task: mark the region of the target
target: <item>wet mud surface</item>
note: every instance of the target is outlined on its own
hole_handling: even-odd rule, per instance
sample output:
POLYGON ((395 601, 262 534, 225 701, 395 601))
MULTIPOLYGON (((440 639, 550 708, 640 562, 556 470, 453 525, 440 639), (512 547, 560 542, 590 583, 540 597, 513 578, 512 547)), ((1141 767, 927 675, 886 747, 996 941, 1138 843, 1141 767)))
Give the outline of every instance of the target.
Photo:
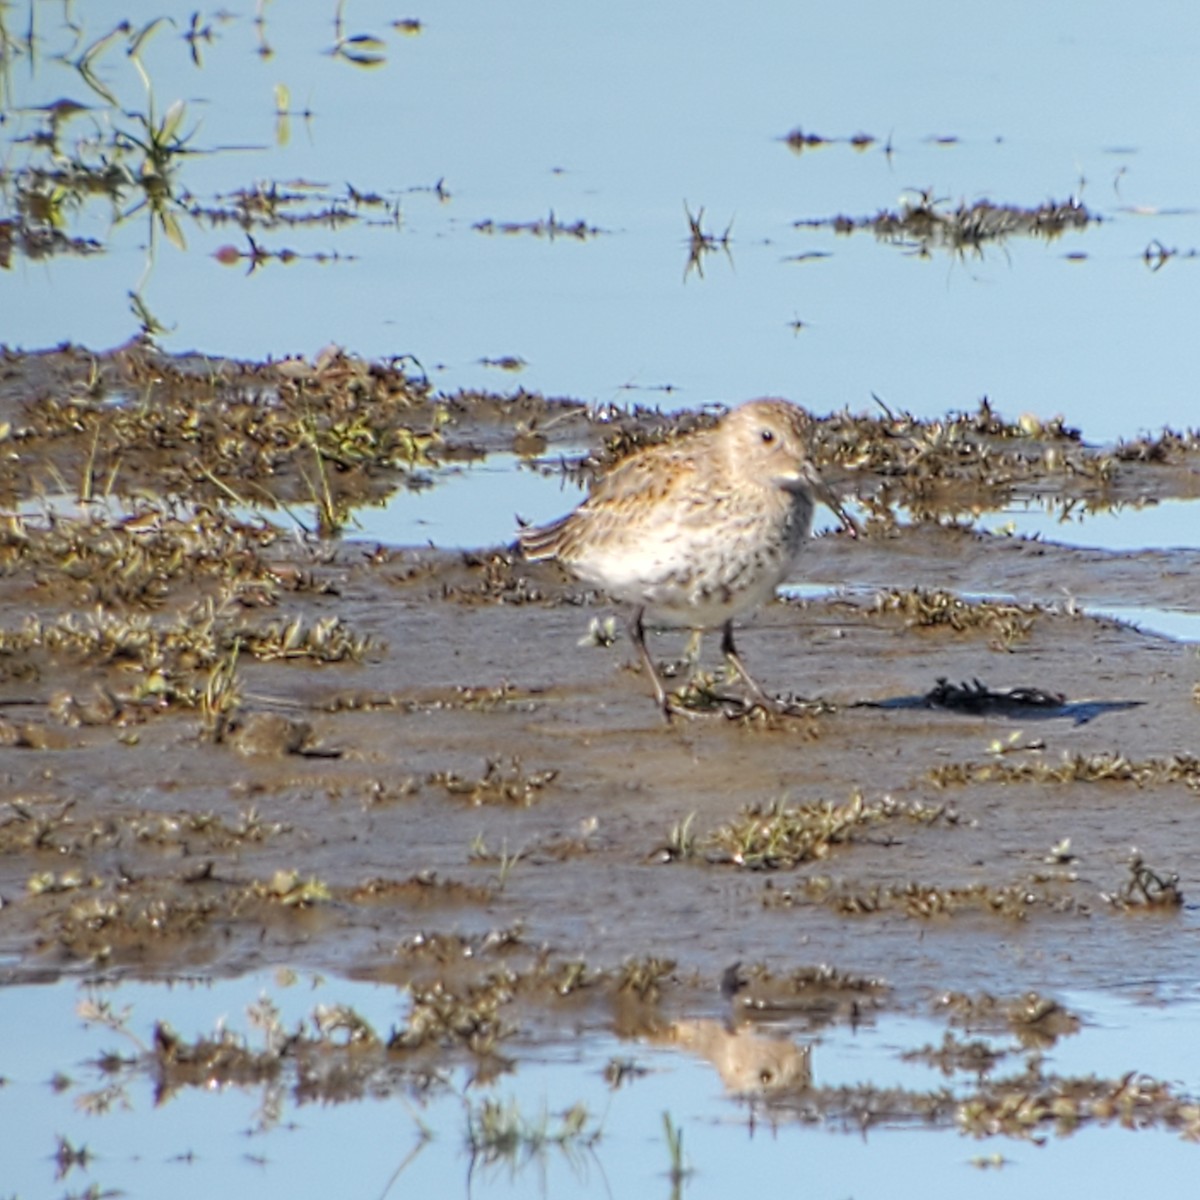
MULTIPOLYGON (((436 395, 401 368, 334 356, 322 363, 240 364, 167 359, 137 345, 105 356, 72 349, 0 360, 2 627, 0 631, 0 978, 9 985, 86 974, 156 978, 237 974, 277 963, 409 986, 415 1007, 398 1048, 450 1045, 486 1055, 515 1030, 537 1040, 585 1024, 673 1039, 736 1079, 740 1060, 724 1015, 787 1012, 817 1023, 974 997, 1195 979, 1200 827, 1200 662, 1194 648, 1081 614, 1077 600, 1195 610, 1200 551, 1109 553, 975 533, 957 522, 1016 494, 1066 506, 1139 504, 1200 493, 1200 448, 1187 434, 1099 449, 1051 423, 1008 426, 986 410, 931 425, 898 414, 822 421, 816 435, 829 476, 862 507, 865 538, 819 537, 801 560, 797 582, 846 588, 816 601, 778 600, 746 623, 738 644, 764 687, 788 700, 786 716, 747 709, 718 678, 687 694, 696 714, 664 725, 624 634, 604 632, 612 609, 551 566, 523 564, 510 548, 414 549, 283 533, 265 520, 290 505, 317 512, 328 531, 356 505, 435 479, 439 465, 504 449, 583 476, 636 443, 707 418, 593 411, 536 396, 436 395), (60 495, 109 498, 68 516, 50 503, 60 495)), ((681 659, 686 638, 665 634, 650 641, 660 662, 681 659)))

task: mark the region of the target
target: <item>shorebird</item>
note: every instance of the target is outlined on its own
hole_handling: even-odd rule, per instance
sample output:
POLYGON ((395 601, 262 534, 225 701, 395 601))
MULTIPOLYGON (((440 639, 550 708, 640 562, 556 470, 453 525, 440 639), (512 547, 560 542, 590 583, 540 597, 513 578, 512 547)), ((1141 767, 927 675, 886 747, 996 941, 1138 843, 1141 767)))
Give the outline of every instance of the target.
POLYGON ((783 399, 754 400, 730 412, 717 425, 633 453, 597 481, 586 499, 570 513, 544 526, 522 530, 517 542, 528 561, 555 559, 583 582, 634 608, 629 631, 653 683, 657 704, 669 721, 674 707, 645 643, 645 623, 703 631, 721 628, 721 651, 758 703, 769 709, 776 707, 745 667, 734 641, 733 619, 767 601, 786 577, 810 533, 816 501, 826 503, 853 533, 856 527, 808 458, 806 430, 811 420, 801 408, 783 399))

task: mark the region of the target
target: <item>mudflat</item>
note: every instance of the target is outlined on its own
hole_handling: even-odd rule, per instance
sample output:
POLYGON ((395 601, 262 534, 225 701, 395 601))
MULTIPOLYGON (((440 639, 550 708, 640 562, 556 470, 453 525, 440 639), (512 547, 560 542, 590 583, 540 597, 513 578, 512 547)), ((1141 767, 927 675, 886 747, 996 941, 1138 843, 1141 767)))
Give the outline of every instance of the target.
MULTIPOLYGON (((786 700, 784 715, 748 706, 717 673, 716 645, 681 700, 693 713, 665 725, 612 607, 550 564, 525 564, 510 546, 443 549, 368 545, 334 533, 352 508, 436 479, 439 465, 501 450, 585 476, 636 445, 707 419, 637 411, 601 414, 540 396, 438 395, 394 366, 333 355, 322 361, 249 364, 163 355, 140 344, 101 355, 75 348, 1 359, 0 618, 0 953, 5 984, 94 972, 112 976, 230 975, 276 963, 481 996, 503 975, 505 1013, 536 1037, 579 1019, 612 1025, 647 1003, 701 1020, 724 1012, 733 994, 762 1005, 923 1006, 932 996, 1101 987, 1133 978, 1194 978, 1187 900, 1200 886, 1192 845, 1200 844, 1200 662, 1193 647, 1086 614, 1078 600, 1195 611, 1200 550, 1100 552, 967 530, 963 517, 1029 494, 1061 506, 1151 503, 1200 492, 1200 446, 1186 433, 1099 449, 1052 422, 1005 425, 986 410, 932 424, 892 413, 818 423, 822 468, 861 509, 866 537, 820 536, 802 554, 796 580, 836 589, 814 600, 776 600, 738 629, 741 654, 764 688, 786 700), (308 537, 275 526, 287 511, 316 513, 308 537)), ((650 652, 672 671, 685 638, 652 635, 650 652)))

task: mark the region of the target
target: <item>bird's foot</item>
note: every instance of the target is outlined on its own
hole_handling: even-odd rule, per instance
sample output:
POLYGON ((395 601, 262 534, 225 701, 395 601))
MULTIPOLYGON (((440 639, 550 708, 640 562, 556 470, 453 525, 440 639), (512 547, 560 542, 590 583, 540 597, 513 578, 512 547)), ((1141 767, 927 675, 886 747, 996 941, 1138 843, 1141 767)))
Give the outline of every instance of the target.
POLYGON ((774 706, 769 697, 747 697, 744 693, 729 692, 714 675, 703 673, 694 676, 683 686, 672 691, 666 698, 666 704, 671 713, 691 718, 710 717, 743 718, 754 712, 764 714, 774 711, 774 706))

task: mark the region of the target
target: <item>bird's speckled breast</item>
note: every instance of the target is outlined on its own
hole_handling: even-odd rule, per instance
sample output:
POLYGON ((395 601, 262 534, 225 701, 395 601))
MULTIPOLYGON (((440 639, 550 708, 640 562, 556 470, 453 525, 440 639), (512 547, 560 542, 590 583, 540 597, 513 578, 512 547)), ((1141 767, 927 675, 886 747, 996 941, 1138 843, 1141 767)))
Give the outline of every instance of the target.
POLYGON ((811 529, 814 506, 809 492, 772 489, 761 505, 732 507, 743 509, 738 518, 683 530, 662 530, 655 570, 647 570, 645 563, 627 585, 615 584, 609 571, 606 588, 615 598, 646 607, 649 622, 693 628, 715 628, 740 613, 748 611, 772 598, 777 587, 786 579, 811 529))

